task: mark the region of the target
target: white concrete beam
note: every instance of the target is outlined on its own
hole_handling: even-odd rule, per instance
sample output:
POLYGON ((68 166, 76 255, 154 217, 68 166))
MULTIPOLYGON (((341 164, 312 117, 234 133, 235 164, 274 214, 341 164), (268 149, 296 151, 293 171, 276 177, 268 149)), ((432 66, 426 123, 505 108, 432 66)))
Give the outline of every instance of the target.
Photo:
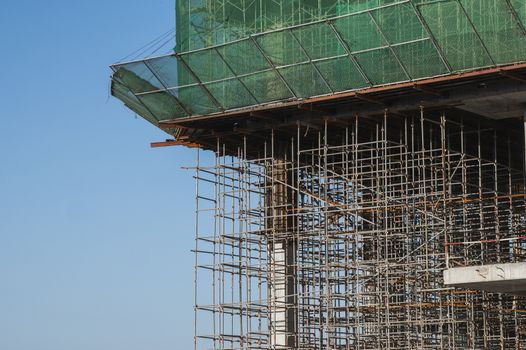
POLYGON ((452 268, 445 270, 443 274, 445 285, 460 288, 479 290, 498 293, 522 295, 526 295, 526 262, 521 263, 512 263, 489 265, 452 268))

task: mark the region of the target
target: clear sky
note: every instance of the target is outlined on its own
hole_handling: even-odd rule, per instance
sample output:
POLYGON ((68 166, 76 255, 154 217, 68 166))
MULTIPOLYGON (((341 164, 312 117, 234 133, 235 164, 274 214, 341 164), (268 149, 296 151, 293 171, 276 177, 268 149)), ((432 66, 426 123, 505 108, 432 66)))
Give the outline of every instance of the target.
POLYGON ((196 152, 182 148, 150 149, 149 142, 164 140, 167 136, 149 124, 137 118, 118 101, 109 97, 109 65, 174 27, 174 0, 146 1, 130 0, 86 1, 46 0, 1 1, 0 14, 0 65, 2 73, 0 94, 0 350, 155 350, 192 348, 193 288, 193 209, 194 188, 192 176, 179 167, 192 164, 196 152))

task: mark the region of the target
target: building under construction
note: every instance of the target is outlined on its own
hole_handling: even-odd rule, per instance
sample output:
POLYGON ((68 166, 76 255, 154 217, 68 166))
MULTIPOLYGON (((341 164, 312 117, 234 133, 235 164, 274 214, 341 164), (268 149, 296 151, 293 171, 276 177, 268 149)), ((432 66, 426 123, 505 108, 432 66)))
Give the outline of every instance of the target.
POLYGON ((525 169, 526 81, 526 0, 176 0, 177 46, 172 54, 112 65, 112 93, 134 112, 172 136, 166 141, 151 144, 156 147, 181 145, 196 149, 196 163, 192 168, 196 183, 195 212, 195 349, 526 349, 526 173, 525 169))

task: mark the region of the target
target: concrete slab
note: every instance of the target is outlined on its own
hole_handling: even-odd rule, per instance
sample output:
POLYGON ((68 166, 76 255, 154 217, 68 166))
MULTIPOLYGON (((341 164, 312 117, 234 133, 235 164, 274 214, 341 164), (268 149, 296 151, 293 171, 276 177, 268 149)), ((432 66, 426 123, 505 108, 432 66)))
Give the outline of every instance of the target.
POLYGON ((521 263, 513 263, 489 265, 462 267, 448 269, 443 272, 445 285, 461 288, 508 294, 512 294, 526 296, 526 262, 521 263))

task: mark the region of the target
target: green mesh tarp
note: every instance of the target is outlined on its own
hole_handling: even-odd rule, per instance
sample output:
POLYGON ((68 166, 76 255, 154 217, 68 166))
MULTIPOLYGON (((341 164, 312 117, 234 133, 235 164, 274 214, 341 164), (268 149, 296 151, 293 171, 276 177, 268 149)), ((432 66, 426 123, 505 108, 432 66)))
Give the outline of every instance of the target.
POLYGON ((152 123, 197 115, 203 115, 272 102, 302 99, 389 84, 393 84, 526 61, 526 0, 269 0, 177 0, 177 48, 175 54, 134 62, 114 65, 112 93, 134 111, 152 123))

